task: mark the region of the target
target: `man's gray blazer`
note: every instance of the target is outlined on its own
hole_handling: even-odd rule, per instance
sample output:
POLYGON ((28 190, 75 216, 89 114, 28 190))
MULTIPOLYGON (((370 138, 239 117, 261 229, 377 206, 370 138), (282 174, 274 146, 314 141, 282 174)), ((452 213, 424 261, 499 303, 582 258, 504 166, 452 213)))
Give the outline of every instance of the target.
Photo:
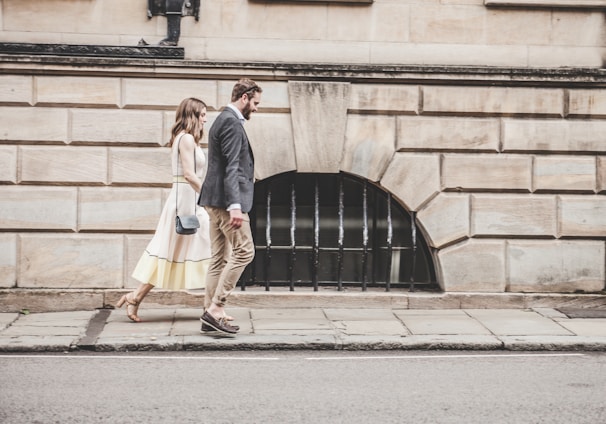
POLYGON ((242 212, 250 212, 253 202, 254 180, 254 160, 252 151, 245 131, 235 112, 227 106, 218 116, 212 125, 209 132, 208 153, 208 166, 205 180, 203 184, 200 197, 198 202, 200 206, 211 206, 226 209, 230 204, 240 203, 242 212))

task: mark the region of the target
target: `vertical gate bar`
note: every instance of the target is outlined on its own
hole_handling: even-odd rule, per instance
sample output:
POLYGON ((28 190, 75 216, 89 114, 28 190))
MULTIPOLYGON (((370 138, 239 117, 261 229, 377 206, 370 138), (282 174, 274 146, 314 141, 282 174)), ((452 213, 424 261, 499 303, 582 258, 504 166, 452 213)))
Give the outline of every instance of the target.
POLYGON ((290 238, 291 248, 289 262, 289 273, 290 291, 294 291, 294 266, 296 258, 296 196, 294 178, 291 184, 291 201, 290 210, 291 214, 290 231, 290 238))
POLYGON ((314 223, 313 221, 314 229, 313 256, 313 272, 312 279, 313 287, 314 291, 318 291, 318 278, 319 256, 319 184, 318 177, 316 174, 315 179, 314 206, 314 223))
POLYGON ((270 291, 269 272, 271 261, 271 243, 272 245, 271 236, 271 200, 272 194, 270 185, 268 184, 266 195, 266 253, 264 266, 265 286, 265 290, 270 291))
POLYGON ((409 291, 414 291, 415 287, 414 288, 415 281, 416 263, 417 243, 416 232, 417 234, 416 225, 416 212, 412 211, 410 212, 411 220, 411 225, 412 247, 412 262, 410 278, 410 286, 409 291))
POLYGON ((386 265, 387 272, 386 291, 390 291, 391 287, 391 277, 392 269, 391 271, 392 264, 393 244, 393 232, 391 210, 391 194, 387 192, 387 237, 386 241, 387 247, 387 267, 386 265))
POLYGON ((363 249, 362 272, 362 290, 365 291, 367 290, 367 270, 368 248, 368 213, 367 190, 367 181, 364 181, 363 190, 363 249))
POLYGON ((339 179, 338 221, 339 219, 338 230, 338 279, 337 283, 338 287, 338 291, 342 291, 343 287, 342 286, 343 260, 344 250, 344 199, 343 180, 343 176, 340 174, 339 179))

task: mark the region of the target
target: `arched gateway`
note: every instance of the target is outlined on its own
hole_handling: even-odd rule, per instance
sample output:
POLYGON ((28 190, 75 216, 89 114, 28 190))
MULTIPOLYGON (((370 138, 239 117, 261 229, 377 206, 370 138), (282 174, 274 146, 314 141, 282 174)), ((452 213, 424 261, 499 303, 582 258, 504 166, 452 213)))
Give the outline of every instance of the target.
POLYGON ((416 227, 415 214, 408 212, 380 187, 365 180, 345 173, 334 174, 302 173, 288 172, 257 182, 255 189, 255 201, 251 219, 256 247, 256 258, 244 273, 239 285, 244 289, 250 285, 263 285, 268 290, 272 287, 285 286, 293 290, 299 287, 334 287, 338 289, 357 288, 364 290, 368 288, 403 288, 427 290, 438 290, 434 266, 427 244, 416 227))

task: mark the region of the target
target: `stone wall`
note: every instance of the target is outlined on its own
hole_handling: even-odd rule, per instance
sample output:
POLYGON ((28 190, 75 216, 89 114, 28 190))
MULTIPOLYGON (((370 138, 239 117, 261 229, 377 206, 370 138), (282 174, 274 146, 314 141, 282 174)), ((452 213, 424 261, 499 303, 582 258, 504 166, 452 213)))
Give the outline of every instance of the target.
MULTIPOLYGON (((596 292, 604 289, 606 278, 606 88, 593 82, 600 72, 561 81, 567 73, 521 75, 513 82, 509 74, 459 74, 432 69, 403 70, 386 83, 381 75, 360 69, 352 82, 326 80, 336 69, 313 73, 313 69, 269 71, 263 65, 243 69, 236 66, 200 71, 194 63, 184 63, 170 76, 136 61, 128 62, 130 75, 120 75, 109 65, 77 68, 70 59, 14 61, 5 60, 0 78, 0 230, 0 283, 1 287, 44 288, 123 288, 138 284, 129 275, 153 232, 170 182, 168 138, 176 105, 186 96, 197 95, 209 103, 210 125, 220 109, 227 103, 235 78, 217 79, 219 73, 249 73, 265 88, 260 111, 246 125, 255 154, 258 180, 289 171, 329 173, 347 172, 372 181, 393 194, 408 210, 416 212, 422 233, 433 250, 440 285, 446 292, 596 292), (473 76, 477 84, 468 86, 465 81, 473 76), (187 76, 197 68, 195 79, 187 76), (31 70, 44 69, 46 76, 31 70)), ((122 60, 115 66, 122 70, 127 62, 122 60)))
MULTIPOLYGON (((423 235, 433 250, 439 283, 446 292, 598 292, 606 287, 606 73, 602 69, 605 52, 604 0, 379 0, 369 3, 227 0, 203 0, 200 21, 183 17, 180 47, 185 47, 186 61, 0 55, 0 288, 119 289, 138 284, 129 275, 152 233, 169 187, 170 176, 167 143, 176 105, 186 96, 197 95, 209 104, 210 122, 227 102, 234 81, 241 76, 254 77, 265 88, 260 112, 246 125, 256 154, 258 180, 284 172, 347 172, 368 179, 388 191, 410 211, 415 211, 423 235)), ((46 0, 42 2, 0 0, 0 42, 83 44, 133 46, 142 38, 155 44, 167 34, 165 17, 146 18, 146 0, 46 0)))
MULTIPOLYGON (((604 11, 606 4, 603 0, 375 0, 371 3, 307 2, 296 0, 202 0, 199 22, 192 17, 182 18, 180 46, 185 47, 187 59, 198 60, 256 62, 386 64, 500 66, 518 67, 601 67, 606 53, 604 42, 604 11)), ((0 0, 0 42, 90 44, 135 46, 141 38, 154 45, 167 36, 167 23, 164 17, 147 18, 147 0, 46 0, 42 1, 0 0)))

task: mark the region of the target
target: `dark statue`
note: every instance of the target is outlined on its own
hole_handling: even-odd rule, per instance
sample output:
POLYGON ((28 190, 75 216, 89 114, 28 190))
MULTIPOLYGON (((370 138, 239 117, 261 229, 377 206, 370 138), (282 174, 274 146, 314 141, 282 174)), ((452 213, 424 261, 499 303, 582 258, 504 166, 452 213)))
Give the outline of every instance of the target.
MULTIPOLYGON (((180 35, 180 24, 182 16, 194 16, 197 22, 199 20, 200 0, 148 0, 148 8, 147 15, 150 20, 153 16, 164 15, 167 19, 167 37, 159 42, 159 46, 177 46, 180 35)), ((148 45, 143 38, 138 45, 148 45)))

